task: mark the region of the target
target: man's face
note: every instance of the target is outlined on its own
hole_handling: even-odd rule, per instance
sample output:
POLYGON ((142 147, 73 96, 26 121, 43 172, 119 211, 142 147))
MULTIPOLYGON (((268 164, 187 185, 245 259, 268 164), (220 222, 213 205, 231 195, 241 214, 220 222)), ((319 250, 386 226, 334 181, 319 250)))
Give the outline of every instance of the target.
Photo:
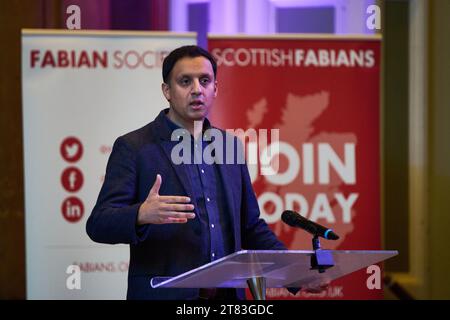
POLYGON ((178 60, 171 71, 170 75, 169 84, 162 83, 162 90, 164 95, 170 102, 171 107, 169 113, 169 117, 175 122, 185 127, 192 125, 195 120, 201 121, 207 116, 212 106, 217 93, 217 84, 211 63, 207 58, 202 56, 198 57, 186 57, 178 60))

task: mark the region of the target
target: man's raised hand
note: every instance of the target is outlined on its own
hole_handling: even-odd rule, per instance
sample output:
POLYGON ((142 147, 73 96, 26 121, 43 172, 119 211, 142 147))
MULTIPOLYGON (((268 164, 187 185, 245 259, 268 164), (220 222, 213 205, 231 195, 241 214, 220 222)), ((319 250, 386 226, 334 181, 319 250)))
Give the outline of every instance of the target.
POLYGON ((190 202, 190 198, 183 196, 162 196, 158 194, 162 183, 162 178, 158 173, 154 184, 151 189, 146 200, 142 204, 139 209, 137 223, 138 225, 147 224, 157 224, 180 223, 186 223, 190 219, 195 218, 194 207, 190 202))

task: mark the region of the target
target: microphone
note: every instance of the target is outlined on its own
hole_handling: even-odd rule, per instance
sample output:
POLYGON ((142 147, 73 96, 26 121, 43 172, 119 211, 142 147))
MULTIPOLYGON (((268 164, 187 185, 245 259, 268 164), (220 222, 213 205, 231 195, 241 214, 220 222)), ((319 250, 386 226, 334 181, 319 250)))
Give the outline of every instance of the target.
POLYGON ((311 221, 305 218, 299 214, 295 212, 290 210, 285 210, 282 214, 281 218, 283 222, 289 225, 289 226, 301 228, 315 236, 319 236, 329 240, 336 240, 340 237, 332 231, 332 229, 327 228, 321 225, 311 221))

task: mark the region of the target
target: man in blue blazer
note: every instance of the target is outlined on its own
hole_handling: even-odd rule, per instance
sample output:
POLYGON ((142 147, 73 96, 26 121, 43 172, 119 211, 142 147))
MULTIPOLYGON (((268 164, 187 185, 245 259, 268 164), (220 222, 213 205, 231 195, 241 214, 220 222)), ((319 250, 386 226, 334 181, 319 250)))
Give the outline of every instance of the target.
POLYGON ((184 46, 173 51, 164 59, 162 91, 171 106, 159 114, 154 121, 139 129, 119 137, 115 142, 108 163, 104 182, 96 204, 87 222, 87 233, 92 240, 103 243, 130 243, 130 256, 127 299, 195 299, 202 298, 245 299, 245 292, 241 289, 151 289, 150 279, 155 276, 175 276, 242 249, 286 249, 260 217, 260 211, 245 163, 222 164, 218 163, 209 164, 194 160, 197 150, 203 151, 212 143, 201 138, 212 128, 207 118, 217 94, 217 65, 211 54, 198 46, 184 46), (185 133, 192 138, 187 146, 192 146, 192 152, 186 157, 194 161, 178 164, 174 160, 174 148, 179 142, 173 139, 175 133, 185 133))

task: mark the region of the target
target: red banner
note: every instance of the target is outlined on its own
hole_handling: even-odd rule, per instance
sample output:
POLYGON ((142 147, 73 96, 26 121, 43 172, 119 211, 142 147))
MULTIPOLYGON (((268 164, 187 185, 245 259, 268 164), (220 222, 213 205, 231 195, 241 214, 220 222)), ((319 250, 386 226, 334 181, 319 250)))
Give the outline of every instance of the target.
MULTIPOLYGON (((289 227, 280 220, 283 210, 295 210, 307 218, 331 228, 341 237, 336 241, 322 240, 322 247, 328 249, 351 250, 381 250, 380 204, 380 40, 375 38, 359 39, 327 38, 225 38, 211 37, 208 46, 218 62, 218 95, 215 106, 210 116, 213 124, 223 129, 252 128, 258 132, 262 129, 279 129, 279 172, 274 175, 261 175, 261 165, 251 169, 252 180, 261 210, 261 214, 281 240, 291 249, 312 250, 311 235, 300 229, 289 227)), ((368 274, 364 269, 332 282, 327 291, 312 298, 343 299, 371 299, 382 298, 382 289, 369 289, 367 285, 368 274)), ((291 299, 284 289, 268 289, 267 296, 273 299, 291 299)), ((302 298, 311 296, 302 292, 302 298)))

